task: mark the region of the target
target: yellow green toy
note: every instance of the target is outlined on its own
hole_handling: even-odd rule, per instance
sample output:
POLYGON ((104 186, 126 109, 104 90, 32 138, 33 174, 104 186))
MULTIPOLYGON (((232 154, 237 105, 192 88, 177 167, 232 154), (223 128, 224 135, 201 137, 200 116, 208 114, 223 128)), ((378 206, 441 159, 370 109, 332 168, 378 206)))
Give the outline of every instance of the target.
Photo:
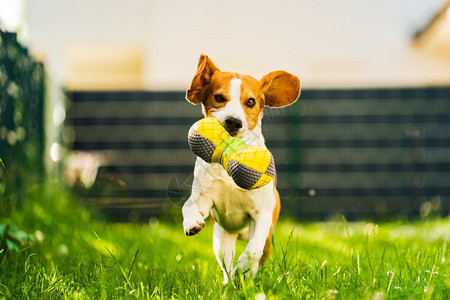
POLYGON ((196 122, 190 129, 188 135, 188 142, 189 146, 194 153, 208 163, 218 163, 222 165, 238 186, 244 189, 255 189, 264 186, 272 180, 275 175, 274 159, 270 152, 265 148, 249 145, 240 138, 231 136, 216 118, 208 117, 196 122))

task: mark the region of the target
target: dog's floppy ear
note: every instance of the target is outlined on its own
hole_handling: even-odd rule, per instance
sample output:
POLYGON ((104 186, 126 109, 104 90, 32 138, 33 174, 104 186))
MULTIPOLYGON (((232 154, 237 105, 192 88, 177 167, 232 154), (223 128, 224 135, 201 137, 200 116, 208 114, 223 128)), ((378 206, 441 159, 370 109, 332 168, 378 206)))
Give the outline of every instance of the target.
POLYGON ((264 95, 265 101, 265 106, 274 107, 282 107, 291 104, 296 101, 300 94, 300 81, 298 77, 284 71, 275 71, 266 75, 260 80, 261 86, 261 90, 264 95))
POLYGON ((196 74, 195 74, 190 87, 186 93, 186 99, 193 104, 198 104, 202 102, 202 97, 204 89, 210 84, 212 76, 216 71, 220 71, 212 62, 207 55, 202 54, 199 60, 196 74))

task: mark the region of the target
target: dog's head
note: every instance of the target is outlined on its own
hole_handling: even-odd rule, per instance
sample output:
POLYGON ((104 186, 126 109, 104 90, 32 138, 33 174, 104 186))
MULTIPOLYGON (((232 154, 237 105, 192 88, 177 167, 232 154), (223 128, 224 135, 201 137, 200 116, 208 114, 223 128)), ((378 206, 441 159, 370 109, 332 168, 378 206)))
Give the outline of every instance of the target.
POLYGON ((246 131, 255 129, 262 118, 262 114, 264 106, 275 107, 281 107, 289 105, 296 101, 300 93, 300 81, 298 77, 283 71, 275 71, 266 75, 259 81, 252 77, 247 75, 242 75, 235 73, 221 72, 206 55, 201 55, 199 61, 197 71, 186 94, 186 99, 193 104, 202 104, 203 112, 206 117, 216 117, 232 136, 241 136, 246 131))

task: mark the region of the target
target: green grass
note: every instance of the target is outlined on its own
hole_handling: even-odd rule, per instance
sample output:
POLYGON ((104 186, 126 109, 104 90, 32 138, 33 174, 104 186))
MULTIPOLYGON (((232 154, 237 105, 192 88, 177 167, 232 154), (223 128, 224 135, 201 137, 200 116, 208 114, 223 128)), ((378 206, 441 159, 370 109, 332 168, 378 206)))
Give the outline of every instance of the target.
MULTIPOLYGON (((146 224, 118 223, 105 223, 93 218, 91 213, 79 206, 66 191, 56 183, 35 186, 25 193, 26 205, 1 216, 0 223, 16 225, 21 230, 32 234, 35 238, 18 252, 4 250, 0 255, 0 299, 53 299, 57 298, 80 299, 150 298, 161 299, 240 299, 261 299, 264 294, 267 299, 397 299, 447 299, 450 294, 450 266, 449 262, 450 219, 435 219, 416 222, 394 222, 377 224, 368 222, 348 223, 341 217, 332 221, 302 224, 284 219, 276 229, 273 254, 253 280, 235 279, 233 284, 222 285, 222 274, 212 252, 212 231, 209 223, 196 237, 186 237, 180 223, 160 222, 155 219, 146 224)), ((244 250, 244 244, 238 243, 238 251, 244 250)))

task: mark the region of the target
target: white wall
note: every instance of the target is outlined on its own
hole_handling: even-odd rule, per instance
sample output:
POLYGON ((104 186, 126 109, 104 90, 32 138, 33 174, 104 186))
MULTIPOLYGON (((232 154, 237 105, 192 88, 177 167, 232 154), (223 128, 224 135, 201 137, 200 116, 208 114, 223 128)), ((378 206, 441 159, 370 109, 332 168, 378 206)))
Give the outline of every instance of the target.
POLYGON ((225 1, 175 0, 171 1, 141 0, 118 1, 106 0, 27 0, 28 43, 35 51, 47 53, 48 69, 56 82, 63 82, 65 74, 65 55, 71 46, 83 44, 128 44, 142 46, 146 54, 145 82, 148 89, 185 89, 190 82, 200 53, 208 54, 218 66, 224 70, 246 73, 258 77, 275 69, 284 69, 301 76, 303 87, 376 86, 396 86, 450 84, 450 63, 431 59, 411 45, 412 35, 427 23, 446 0, 348 0, 344 1, 322 0, 241 1, 237 0, 225 1))

